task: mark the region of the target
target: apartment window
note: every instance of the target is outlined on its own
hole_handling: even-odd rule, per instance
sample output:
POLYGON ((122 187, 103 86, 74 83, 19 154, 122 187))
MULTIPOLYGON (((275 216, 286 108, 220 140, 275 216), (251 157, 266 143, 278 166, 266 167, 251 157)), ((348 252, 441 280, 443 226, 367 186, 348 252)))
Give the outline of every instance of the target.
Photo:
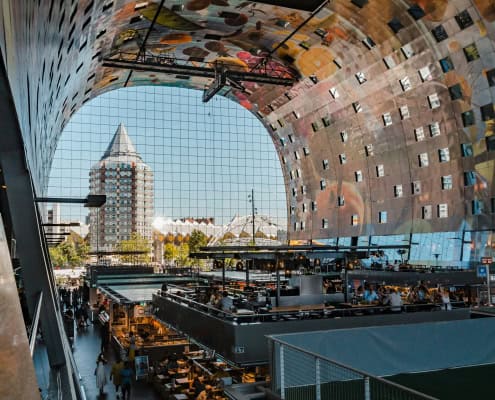
POLYGON ((448 38, 448 34, 447 33, 442 25, 439 25, 431 31, 437 42, 440 42, 448 38))
POLYGON ((288 137, 290 143, 293 143, 294 142, 293 137, 293 136, 289 134, 288 137))
POLYGON ((419 162, 419 166, 422 167, 426 167, 429 165, 428 154, 429 153, 422 153, 418 155, 419 162))
POLYGON ((296 171, 296 177, 299 178, 303 175, 302 174, 301 169, 297 168, 296 171))
POLYGON ((344 206, 345 202, 344 196, 338 196, 337 203, 339 207, 344 206))
POLYGON ((476 182, 476 175, 474 171, 465 171, 464 174, 464 186, 471 186, 475 184, 476 182))
POLYGON ((365 46, 370 50, 375 47, 376 47, 376 43, 368 36, 362 41, 365 46))
POLYGON ((423 127, 419 127, 414 130, 416 141, 423 141, 425 138, 424 131, 423 127))
POLYGON ((412 57, 415 53, 411 45, 411 44, 407 43, 409 44, 404 45, 401 49, 402 52, 405 58, 408 59, 412 57))
POLYGON ((403 189, 402 185, 395 185, 394 188, 394 195, 397 199, 399 197, 403 197, 403 189))
POLYGON ((433 123, 429 125, 430 136, 433 137, 440 135, 440 126, 439 122, 433 122, 433 123))
POLYGON ((407 105, 406 105, 399 107, 399 112, 402 120, 404 120, 410 118, 410 115, 409 110, 407 105))
POLYGON ((448 216, 448 204, 444 203, 442 204, 438 204, 437 208, 438 218, 447 218, 448 216))
POLYGON ((317 122, 312 122, 314 123, 311 123, 312 128, 314 132, 317 132, 319 130, 319 126, 317 122))
POLYGON ((322 220, 322 229, 328 229, 328 219, 324 218, 322 220))
POLYGON ((281 145, 285 147, 286 144, 285 139, 286 138, 281 138, 279 139, 281 144, 281 145))
POLYGON ((322 161, 324 171, 325 169, 326 171, 329 167, 329 161, 326 159, 322 161))
POLYGON ((305 213, 307 212, 307 207, 306 203, 303 203, 302 206, 302 212, 305 213))
POLYGON ((367 80, 365 74, 363 72, 359 72, 355 74, 355 76, 359 83, 362 84, 366 82, 367 80))
POLYGON ((304 195, 308 192, 307 191, 306 185, 301 185, 301 194, 304 195))
POLYGON ((355 112, 356 113, 360 113, 362 110, 362 108, 359 102, 355 102, 353 103, 352 104, 353 108, 355 112))
POLYGON ((418 5, 417 4, 413 4, 407 11, 415 20, 418 20, 422 18, 425 14, 424 10, 418 5))
POLYGON ((366 156, 373 156, 374 154, 373 145, 371 144, 365 146, 365 150, 366 156))
POLYGON ((286 160, 285 156, 282 156, 282 163, 285 164, 286 164, 286 160))
POLYGON ((446 73, 452 70, 454 70, 454 66, 452 61, 450 57, 448 56, 439 61, 441 68, 444 73, 446 73))
POLYGON ((461 151, 462 157, 469 157, 473 156, 473 148, 471 143, 465 143, 461 144, 461 151))
POLYGON ((490 136, 485 138, 486 142, 487 151, 491 152, 494 151, 495 151, 495 136, 490 136))
POLYGON ((289 174, 290 178, 290 180, 293 180, 294 178, 294 174, 293 170, 290 170, 289 174))
POLYGON ((323 179, 321 179, 320 182, 320 189, 323 190, 326 188, 326 181, 323 179))
POLYGON ((301 231, 304 231, 305 229, 305 221, 301 221, 300 224, 301 231))
POLYGON ((327 116, 325 117, 323 117, 322 120, 323 125, 326 127, 330 126, 331 122, 329 117, 327 116))
POLYGON ((466 127, 471 126, 475 124, 475 118, 474 113, 472 110, 462 113, 461 115, 464 127, 466 127))
POLYGON ((336 99, 340 96, 338 90, 334 87, 330 89, 329 88, 329 92, 334 99, 336 99))
POLYGON ((387 68, 390 69, 394 68, 397 65, 392 55, 383 58, 383 60, 387 68))
POLYGON ((421 194, 421 181, 413 181, 412 184, 412 194, 415 195, 421 194))
POLYGON ((295 119, 299 119, 300 117, 300 113, 296 111, 293 111, 293 115, 295 119))
POLYGON ((296 188, 292 188, 292 193, 293 197, 296 197, 297 196, 297 192, 296 188))
POLYGON ((355 5, 360 8, 363 8, 368 2, 368 0, 351 0, 351 3, 355 5))
POLYGON ((442 162, 446 162, 450 161, 450 157, 449 148, 443 148, 438 150, 439 157, 439 161, 442 162))
POLYGON ((356 182, 362 182, 363 178, 363 175, 361 170, 357 170, 359 171, 355 171, 355 178, 356 182))
POLYGON ((382 115, 382 119, 383 119, 384 126, 387 126, 392 125, 392 118, 390 113, 386 113, 382 115))
POLYGON ((311 205, 312 211, 317 211, 317 203, 316 201, 312 201, 311 205))
POLYGON ((475 44, 473 43, 463 48, 463 51, 467 61, 469 62, 474 61, 480 58, 480 56, 477 48, 475 44))
POLYGON ((359 219, 358 214, 353 214, 351 217, 351 225, 353 226, 357 226, 359 223, 359 219))
POLYGON ((476 199, 474 200, 472 200, 472 214, 475 215, 479 215, 483 213, 484 208, 484 204, 482 200, 476 199))
POLYGON ((495 86, 495 68, 493 69, 491 69, 486 72, 487 81, 488 81, 490 87, 491 87, 495 86))
POLYGON ((423 82, 432 80, 433 79, 431 71, 428 65, 418 70, 421 79, 423 82))
POLYGON ((432 206, 430 205, 424 205, 426 206, 422 206, 422 219, 431 219, 432 217, 432 206))
POLYGON ((379 214, 379 223, 382 224, 387 223, 387 211, 380 211, 379 214))
POLYGON ((409 77, 406 76, 399 81, 403 91, 405 92, 406 91, 410 90, 412 87, 409 77))
POLYGON ((434 93, 430 95, 429 94, 428 99, 429 105, 431 109, 435 109, 439 107, 440 107, 440 100, 437 93, 434 93))
POLYGON ((346 156, 343 152, 342 154, 339 154, 339 158, 340 164, 345 164, 347 161, 346 156))
POLYGON ((483 121, 492 120, 490 119, 495 119, 495 113, 493 103, 490 103, 480 107, 481 114, 482 118, 483 121))
POLYGON ((310 151, 308 147, 303 147, 303 152, 305 156, 306 156, 310 155, 310 151))
POLYGON ((340 134, 342 142, 344 142, 345 143, 348 139, 348 135, 347 131, 343 130, 345 131, 341 131, 340 134))
POLYGON ((446 176, 442 176, 441 178, 441 182, 442 190, 451 190, 453 186, 452 175, 448 175, 446 176))
POLYGON ((448 88, 451 99, 454 100, 460 99, 463 97, 461 85, 460 84, 456 84, 452 86, 451 86, 448 88))
POLYGON ((383 164, 380 164, 376 166, 376 171, 377 177, 383 177, 384 175, 384 168, 383 164))
POLYGON ((397 33, 404 27, 400 21, 396 18, 394 17, 393 19, 388 22, 388 25, 392 31, 396 34, 397 33))
POLYGON ((461 29, 465 29, 470 26, 474 23, 468 11, 466 10, 465 10, 455 16, 455 19, 461 29))
POLYGON ((295 150, 294 155, 295 159, 298 160, 300 159, 300 156, 298 152, 296 151, 295 150))
POLYGON ((280 127, 284 127, 285 125, 285 123, 283 119, 278 119, 277 121, 280 126, 280 127))

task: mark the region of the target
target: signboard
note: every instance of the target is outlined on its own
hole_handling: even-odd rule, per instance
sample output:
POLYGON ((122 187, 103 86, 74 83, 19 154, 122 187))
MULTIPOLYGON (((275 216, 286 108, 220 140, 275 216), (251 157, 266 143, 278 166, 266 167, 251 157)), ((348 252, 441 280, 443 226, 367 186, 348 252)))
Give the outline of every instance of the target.
POLYGON ((492 257, 482 257, 481 259, 481 263, 484 264, 491 264, 493 261, 492 257))
POLYGON ((135 358, 135 362, 136 380, 142 377, 147 377, 149 372, 149 367, 148 356, 136 356, 135 358))
POLYGON ((481 266, 477 266, 477 277, 482 278, 486 278, 487 276, 487 267, 484 265, 479 265, 481 266))

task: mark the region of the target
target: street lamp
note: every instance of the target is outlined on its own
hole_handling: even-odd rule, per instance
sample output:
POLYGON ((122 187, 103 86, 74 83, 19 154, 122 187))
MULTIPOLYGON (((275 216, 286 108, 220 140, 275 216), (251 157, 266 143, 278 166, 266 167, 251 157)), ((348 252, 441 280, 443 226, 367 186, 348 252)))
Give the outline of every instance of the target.
POLYGON ((254 189, 252 189, 251 194, 248 195, 248 201, 251 203, 252 207, 252 242, 254 246, 255 244, 255 214, 257 210, 255 207, 254 200, 254 189))

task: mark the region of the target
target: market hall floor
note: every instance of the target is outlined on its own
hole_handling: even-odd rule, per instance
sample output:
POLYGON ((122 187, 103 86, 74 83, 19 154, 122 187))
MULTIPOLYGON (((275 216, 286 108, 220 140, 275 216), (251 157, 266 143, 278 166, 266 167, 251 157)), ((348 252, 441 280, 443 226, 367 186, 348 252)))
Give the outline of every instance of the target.
MULTIPOLYGON (((73 353, 80 374, 82 379, 81 383, 84 387, 87 400, 116 400, 115 388, 110 379, 105 387, 105 394, 100 396, 96 385, 96 381, 94 373, 96 365, 96 359, 99 353, 101 345, 101 340, 99 326, 92 325, 76 333, 73 353)), ((133 381, 131 392, 131 399, 134 400, 144 399, 148 400, 159 400, 160 398, 151 385, 144 380, 133 381)), ((115 359, 114 351, 109 347, 104 354, 108 362, 106 366, 107 380, 109 378, 111 367, 115 359)))

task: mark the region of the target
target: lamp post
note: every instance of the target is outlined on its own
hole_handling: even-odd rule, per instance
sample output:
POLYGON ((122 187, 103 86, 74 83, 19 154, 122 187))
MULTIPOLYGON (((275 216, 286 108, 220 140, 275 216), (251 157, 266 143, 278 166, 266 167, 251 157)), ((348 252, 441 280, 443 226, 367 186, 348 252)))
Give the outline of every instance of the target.
POLYGON ((255 214, 256 210, 254 202, 254 189, 252 189, 250 195, 248 195, 249 202, 251 203, 252 207, 252 242, 254 246, 255 244, 255 214))

